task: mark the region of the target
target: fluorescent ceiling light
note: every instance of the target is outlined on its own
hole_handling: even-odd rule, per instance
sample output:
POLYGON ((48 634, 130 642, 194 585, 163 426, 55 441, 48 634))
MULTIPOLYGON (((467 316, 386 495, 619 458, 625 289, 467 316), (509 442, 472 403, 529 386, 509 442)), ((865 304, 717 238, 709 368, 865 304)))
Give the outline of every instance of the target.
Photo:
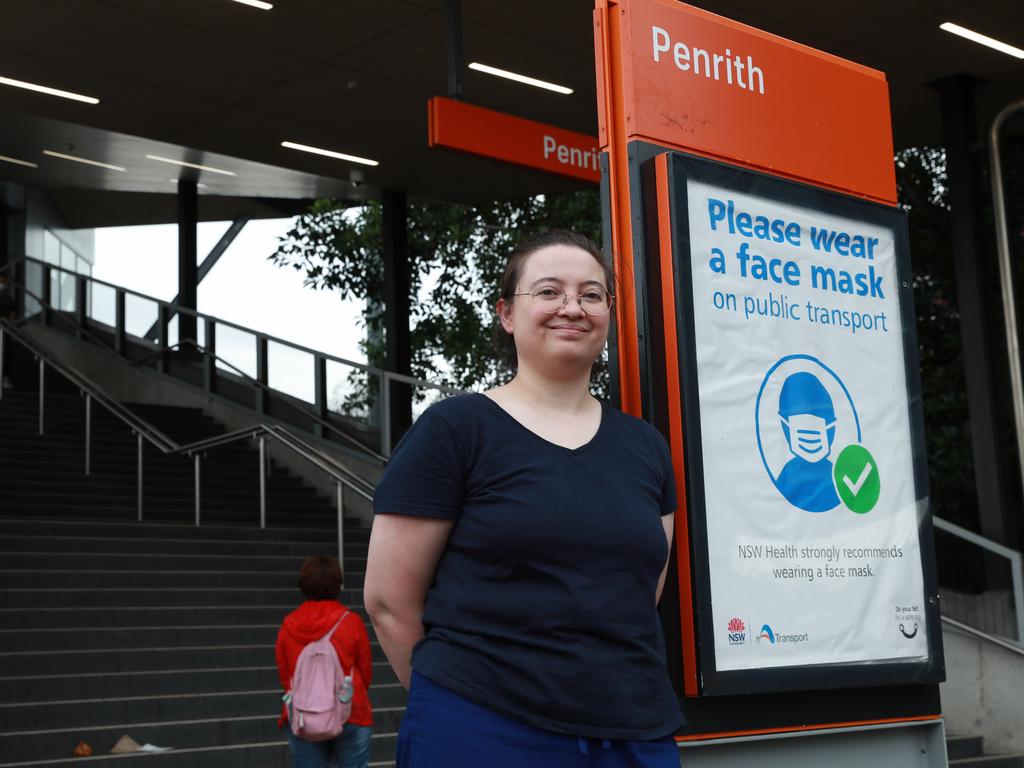
POLYGON ((236 176, 236 173, 229 171, 204 165, 181 161, 155 155, 147 154, 146 158, 156 161, 172 164, 229 176, 236 176))
POLYGON ((253 7, 263 10, 270 10, 274 7, 272 3, 266 2, 262 0, 233 0, 236 2, 253 7))
POLYGON ((374 160, 301 144, 288 141, 282 141, 281 146, 287 148, 298 150, 370 166, 378 166, 379 162, 374 160))
POLYGON ((965 38, 974 42, 994 49, 1001 52, 1015 57, 1019 59, 1024 59, 1024 50, 971 30, 950 22, 947 22, 940 25, 940 29, 965 38))
POLYGON ((38 168, 38 164, 6 156, 0 154, 0 161, 6 162, 23 166, 33 168, 38 168))
POLYGON ((0 84, 16 87, 37 92, 69 99, 95 105, 99 103, 99 99, 92 97, 14 79, 0 76, 0 84))
POLYGON ((43 154, 52 157, 68 160, 112 170, 123 172, 127 169, 123 167, 109 164, 80 157, 56 152, 49 150, 43 150, 43 154))
POLYGON ((574 93, 573 89, 534 78, 482 64, 473 62, 468 65, 470 69, 508 79, 525 84, 553 91, 561 94, 568 95, 574 93))

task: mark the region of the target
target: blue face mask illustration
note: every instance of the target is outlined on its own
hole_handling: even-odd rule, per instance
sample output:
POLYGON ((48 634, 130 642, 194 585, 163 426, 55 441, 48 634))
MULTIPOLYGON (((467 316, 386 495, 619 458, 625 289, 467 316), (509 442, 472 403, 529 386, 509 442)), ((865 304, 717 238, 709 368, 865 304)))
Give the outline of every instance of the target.
POLYGON ((783 416, 782 421, 786 428, 790 451, 796 456, 810 463, 815 463, 829 456, 831 448, 832 429, 835 425, 836 421, 827 422, 824 418, 808 413, 791 415, 787 418, 783 416))

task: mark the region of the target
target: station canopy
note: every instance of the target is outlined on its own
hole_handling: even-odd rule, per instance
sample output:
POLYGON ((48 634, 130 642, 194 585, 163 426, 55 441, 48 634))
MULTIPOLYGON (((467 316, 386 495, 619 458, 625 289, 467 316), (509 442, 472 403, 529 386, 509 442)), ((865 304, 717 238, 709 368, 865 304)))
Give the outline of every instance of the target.
MULTIPOLYGON (((580 188, 582 182, 427 146, 427 100, 447 92, 446 6, 444 0, 275 0, 269 11, 231 0, 37 0, 8 4, 0 30, 0 76, 94 97, 98 105, 0 85, 0 156, 37 165, 0 162, 0 180, 48 188, 73 228, 174 221, 175 183, 180 177, 199 181, 202 219, 286 215, 302 211, 310 199, 327 196, 357 203, 392 188, 422 198, 464 202, 510 198, 580 188), (378 162, 372 166, 285 148, 284 141, 336 151, 378 162), (77 156, 124 170, 74 162, 51 153, 77 156), (175 165, 166 160, 185 161, 207 169, 175 165)), ((941 145, 942 130, 936 81, 960 75, 977 79, 978 136, 983 138, 994 115, 1007 103, 1024 97, 1024 61, 940 30, 940 23, 952 22, 1024 48, 1024 2, 1014 0, 861 0, 855 4, 804 0, 698 0, 699 7, 885 72, 890 85, 895 147, 941 145)), ((464 101, 591 135, 597 132, 592 16, 593 0, 462 0, 464 101), (573 93, 565 95, 505 80, 467 68, 473 61, 567 86, 573 93)))

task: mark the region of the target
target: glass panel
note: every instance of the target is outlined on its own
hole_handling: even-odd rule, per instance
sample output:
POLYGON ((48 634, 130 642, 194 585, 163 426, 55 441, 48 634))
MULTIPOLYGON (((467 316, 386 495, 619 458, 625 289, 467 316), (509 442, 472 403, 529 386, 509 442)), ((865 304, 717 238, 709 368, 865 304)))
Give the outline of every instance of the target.
POLYGON ((60 245, 60 266, 69 271, 75 271, 77 258, 77 254, 62 242, 60 245))
POLYGON ((56 268, 50 269, 50 306, 57 308, 61 308, 61 303, 62 273, 56 268))
POLYGON ((45 262, 52 265, 60 266, 60 241, 48 230, 43 233, 43 252, 42 257, 45 262))
MULTIPOLYGON (((228 372, 238 374, 236 368, 246 375, 252 378, 256 378, 256 344, 255 335, 232 327, 218 324, 216 330, 216 353, 220 359, 229 362, 231 366, 224 365, 219 359, 217 367, 228 372)), ((203 343, 203 323, 200 323, 200 343, 203 343)))
POLYGON ((158 303, 154 300, 126 293, 125 310, 125 330, 128 335, 138 337, 145 337, 158 320, 158 303))
POLYGON ((329 411, 376 426, 380 425, 380 411, 378 395, 380 384, 379 376, 339 362, 328 360, 326 366, 327 407, 329 411))
POLYGON ((315 402, 314 385, 314 355, 280 343, 271 341, 268 345, 268 383, 271 388, 300 399, 310 403, 315 402))
POLYGON ((115 326, 116 322, 115 289, 111 286, 90 282, 89 290, 88 317, 95 322, 103 324, 111 328, 115 326))
POLYGON ((73 311, 75 308, 75 276, 73 272, 60 272, 60 279, 61 286, 60 291, 60 303, 55 305, 64 311, 73 311))
MULTIPOLYGON (((412 412, 414 422, 431 405, 450 396, 448 393, 433 388, 425 387, 414 387, 413 397, 412 412)), ((395 382, 392 386, 392 391, 403 385, 395 382)))
POLYGON ((75 269, 78 274, 86 275, 90 275, 90 264, 83 258, 79 256, 76 259, 76 265, 75 269))
POLYGON ((168 337, 167 342, 167 347, 173 347, 178 344, 179 337, 178 333, 179 323, 178 315, 174 314, 168 324, 167 333, 168 337))
MULTIPOLYGON (((43 270, 42 265, 35 262, 25 262, 25 283, 27 291, 38 296, 42 295, 42 280, 43 270)), ((26 292, 24 299, 26 317, 32 317, 40 312, 41 306, 37 300, 26 292)))

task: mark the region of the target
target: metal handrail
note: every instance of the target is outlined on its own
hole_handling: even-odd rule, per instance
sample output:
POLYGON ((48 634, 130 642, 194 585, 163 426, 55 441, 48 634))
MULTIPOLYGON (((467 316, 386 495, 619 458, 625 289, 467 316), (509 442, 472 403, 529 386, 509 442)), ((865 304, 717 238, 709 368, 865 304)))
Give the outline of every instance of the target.
POLYGON ((943 623, 963 632, 987 641, 1019 655, 1024 655, 1024 647, 1006 639, 983 631, 964 623, 946 616, 942 616, 941 619, 943 623))
POLYGON ((336 484, 337 500, 339 562, 344 573, 344 491, 345 487, 371 502, 373 485, 356 475, 325 453, 278 425, 258 423, 251 427, 181 445, 107 395, 98 385, 72 367, 59 362, 20 332, 15 324, 0 317, 0 375, 2 375, 3 348, 9 338, 19 342, 40 361, 40 435, 44 434, 45 372, 47 365, 76 386, 86 398, 86 449, 85 474, 90 475, 91 443, 91 404, 94 399, 128 426, 137 437, 138 473, 138 521, 143 520, 143 475, 142 452, 143 440, 149 442, 165 455, 186 455, 193 458, 195 486, 195 526, 201 525, 200 454, 207 450, 243 440, 257 439, 260 458, 260 528, 266 528, 266 438, 270 437, 328 475, 336 484))
MULTIPOLYGON (((135 367, 144 364, 149 360, 175 348, 179 348, 185 345, 191 346, 202 355, 209 357, 231 369, 233 373, 250 385, 268 392, 275 392, 271 387, 251 377, 231 362, 219 356, 193 339, 182 339, 177 344, 169 346, 166 350, 159 350, 142 358, 129 361, 129 365, 135 367)), ((307 411, 306 415, 315 423, 339 436, 373 458, 386 464, 387 458, 356 438, 348 434, 333 424, 313 413, 307 411)))
MULTIPOLYGON (((187 345, 191 346, 201 354, 221 363, 250 385, 271 393, 275 391, 267 385, 251 377, 234 364, 210 351, 196 340, 187 338, 165 348, 156 350, 140 358, 134 359, 125 359, 130 366, 137 367, 165 354, 169 351, 187 345)), ((308 411, 304 414, 315 423, 344 439, 360 451, 379 461, 386 463, 387 457, 316 414, 308 411)), ((56 312, 56 308, 25 286, 12 283, 17 288, 48 310, 56 312)), ((102 348, 107 348, 103 342, 73 318, 63 318, 102 348)), ((399 375, 388 372, 383 372, 385 381, 399 375)), ((439 388, 444 385, 430 385, 439 388)), ((248 329, 246 333, 255 333, 248 329)))
POLYGON ((936 529, 941 530, 1007 559, 1010 566, 1018 645, 1024 648, 1024 556, 1018 551, 993 541, 953 523, 938 517, 932 516, 933 524, 936 529))
POLYGON ((1003 127, 1011 118, 1024 111, 1024 99, 1006 106, 994 119, 989 132, 989 169, 991 180, 1001 292, 1004 309, 1004 321, 1010 378, 1016 440, 1021 483, 1024 484, 1024 374, 1021 361, 1017 314, 1010 249, 1009 234, 1000 150, 1000 134, 1003 127))
MULTIPOLYGON (((83 395, 97 402, 144 439, 162 451, 176 445, 172 439, 155 427, 133 413, 117 401, 109 397, 83 374, 65 363, 59 362, 50 354, 18 332, 15 324, 0 317, 0 334, 12 337, 29 350, 40 364, 45 364, 59 373, 80 389, 83 395)), ((41 392, 44 380, 40 381, 41 392)))
MULTIPOLYGON (((200 312, 194 309, 165 301, 113 284, 26 256, 0 268, 1 272, 23 262, 36 264, 47 269, 65 273, 93 284, 107 287, 118 293, 134 296, 167 309, 168 317, 174 314, 184 314, 236 330, 253 336, 257 339, 278 344, 327 362, 337 363, 366 373, 379 379, 383 407, 380 427, 381 433, 381 452, 376 452, 316 414, 309 413, 314 422, 342 436, 376 459, 386 462, 390 452, 391 427, 390 386, 392 382, 401 382, 415 387, 433 389, 446 394, 460 394, 462 390, 345 359, 316 350, 200 312)), ((275 392, 266 383, 250 377, 228 361, 216 358, 244 378, 269 392, 275 392)), ((24 286, 18 286, 43 306, 52 311, 52 307, 24 286)), ((167 350, 159 349, 132 363, 137 364, 162 354, 167 350)), ((73 320, 69 321, 81 331, 94 338, 87 330, 73 320)))

